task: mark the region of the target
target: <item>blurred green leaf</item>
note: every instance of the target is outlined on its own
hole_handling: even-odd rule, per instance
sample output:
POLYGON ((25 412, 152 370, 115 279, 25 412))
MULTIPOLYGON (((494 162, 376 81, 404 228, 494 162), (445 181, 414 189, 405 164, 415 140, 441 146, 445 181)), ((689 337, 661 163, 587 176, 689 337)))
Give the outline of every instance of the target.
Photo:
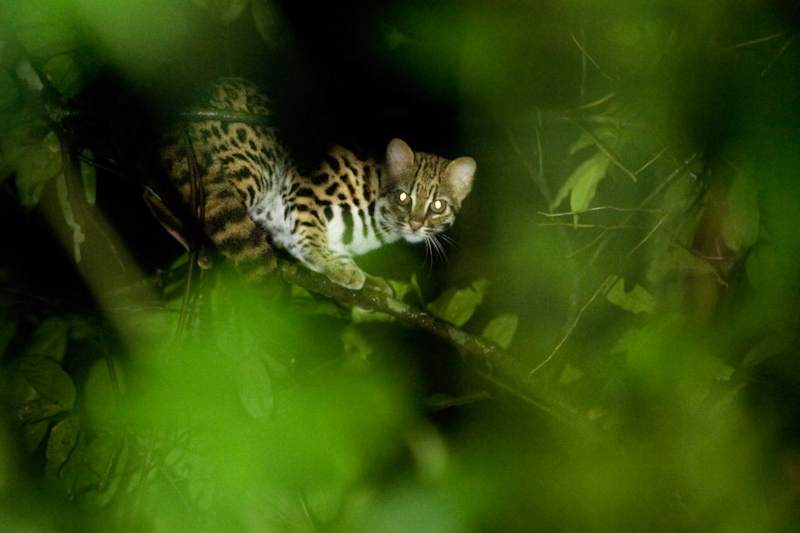
POLYGON ((21 204, 26 208, 31 208, 38 205, 44 184, 58 175, 61 171, 62 165, 60 144, 54 132, 50 131, 40 143, 29 146, 20 160, 16 176, 16 182, 21 204))
POLYGON ((76 263, 79 263, 81 259, 80 245, 84 242, 85 236, 80 225, 75 220, 70 199, 69 201, 65 175, 62 173, 56 177, 56 190, 63 216, 67 224, 73 230, 73 252, 76 263))
POLYGON ((50 424, 48 420, 40 420, 24 424, 22 428, 22 434, 24 449, 29 452, 36 450, 46 435, 50 424))
POLYGON ((486 338, 504 349, 508 348, 515 334, 518 324, 519 318, 517 314, 508 313, 504 313, 491 320, 482 333, 482 337, 486 338))
POLYGON ((65 354, 68 342, 69 332, 69 324, 65 319, 58 317, 51 317, 44 320, 39 326, 34 333, 31 345, 26 349, 26 353, 30 355, 38 355, 47 357, 57 362, 61 362, 65 354))
POLYGON ((209 12, 211 15, 219 18, 224 25, 232 22, 238 18, 247 6, 249 0, 192 0, 196 5, 202 9, 209 12))
POLYGON ((365 369, 368 365, 370 356, 374 353, 374 349, 366 339, 358 328, 353 324, 348 324, 342 331, 340 335, 346 356, 345 366, 352 369, 361 370, 365 369))
POLYGON ((239 363, 239 368, 235 376, 239 396, 246 410, 253 418, 266 420, 271 417, 274 403, 274 392, 272 379, 264 361, 255 356, 245 356, 239 363))
MULTIPOLYGON (((97 508, 106 505, 114 496, 122 480, 122 476, 116 474, 125 471, 126 461, 124 436, 104 433, 95 438, 76 459, 74 466, 74 479, 73 484, 76 491, 82 495, 82 500, 85 505, 97 508)), ((71 457, 67 464, 72 463, 71 457)))
POLYGON ((55 424, 50 431, 50 436, 48 440, 46 451, 47 464, 46 468, 52 472, 56 472, 67 459, 77 441, 78 435, 81 428, 80 418, 76 415, 72 414, 55 424))
POLYGON ((648 281, 661 282, 677 275, 684 276, 688 274, 695 275, 716 275, 716 270, 711 263, 681 246, 677 246, 672 243, 664 242, 663 244, 654 248, 647 276, 648 281))
POLYGON ((783 354, 790 350, 796 344, 797 334, 793 331, 783 331, 783 332, 772 334, 762 339, 752 348, 746 354, 741 364, 742 368, 750 368, 755 366, 770 358, 783 354))
POLYGON ((56 89, 60 93, 66 97, 72 97, 79 93, 82 87, 81 71, 73 55, 66 53, 60 53, 49 60, 42 68, 43 73, 56 89))
MULTIPOLYGON (((91 46, 101 54, 107 63, 121 69, 129 75, 143 78, 152 77, 160 73, 163 81, 163 69, 178 57, 186 47, 190 39, 189 5, 178 2, 165 2, 161 0, 117 0, 113 2, 102 0, 72 0, 64 3, 70 6, 70 16, 63 18, 68 21, 74 21, 72 31, 84 35, 91 35, 91 46)), ((64 32, 71 29, 62 21, 55 24, 64 32)))
POLYGON ((576 382, 584 376, 584 373, 575 367, 570 364, 566 364, 562 370, 557 381, 557 385, 567 385, 576 382))
POLYGON ((726 246, 730 249, 737 252, 747 249, 755 243, 759 233, 759 223, 760 215, 758 203, 758 191, 755 183, 747 174, 738 173, 735 177, 728 192, 728 212, 722 221, 722 235, 726 246))
POLYGON ((276 9, 273 0, 252 0, 252 15, 256 28, 264 42, 273 48, 276 44, 276 36, 279 25, 279 13, 276 9))
POLYGON ((567 153, 573 155, 586 148, 592 146, 597 146, 597 141, 606 142, 611 140, 616 137, 615 133, 609 128, 599 128, 592 133, 594 133, 594 137, 585 131, 581 131, 580 135, 576 141, 569 149, 567 153))
MULTIPOLYGON (((80 164, 82 183, 87 203, 90 205, 95 205, 96 199, 96 189, 97 185, 96 180, 96 167, 83 159, 80 164)), ((81 154, 82 158, 92 162, 94 158, 92 151, 88 149, 84 149, 81 154)))
POLYGON ((609 290, 606 296, 609 302, 625 310, 638 314, 643 312, 652 314, 655 310, 655 300, 649 292, 638 284, 629 292, 625 292, 624 278, 619 277, 609 290))
POLYGON ((447 290, 438 298, 427 305, 427 309, 434 315, 459 327, 463 326, 472 316, 475 310, 482 302, 490 282, 486 279, 480 279, 475 281, 468 287, 460 289, 452 288, 447 290))
POLYGON ((23 357, 18 363, 18 370, 30 386, 43 401, 41 415, 48 416, 62 411, 71 410, 74 405, 76 397, 76 389, 69 375, 62 369, 60 365, 51 359, 42 356, 34 355, 23 357))

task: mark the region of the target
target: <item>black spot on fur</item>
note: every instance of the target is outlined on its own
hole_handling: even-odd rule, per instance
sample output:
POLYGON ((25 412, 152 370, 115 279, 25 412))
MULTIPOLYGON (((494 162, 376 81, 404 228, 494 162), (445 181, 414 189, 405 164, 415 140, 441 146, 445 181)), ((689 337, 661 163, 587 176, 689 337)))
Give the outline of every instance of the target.
POLYGON ((331 169, 334 173, 338 173, 341 167, 338 160, 334 157, 329 154, 324 157, 324 162, 328 164, 331 169))
POLYGON ((231 173, 231 177, 241 179, 252 177, 252 171, 247 167, 242 167, 231 173))
POLYGON ((312 177, 311 180, 312 184, 317 185, 317 186, 325 184, 328 180, 329 179, 329 175, 325 173, 321 173, 312 177))
POLYGON ((342 218, 345 226, 345 230, 343 234, 342 240, 343 244, 348 245, 352 243, 353 239, 353 235, 354 223, 352 213, 346 204, 342 206, 342 218))

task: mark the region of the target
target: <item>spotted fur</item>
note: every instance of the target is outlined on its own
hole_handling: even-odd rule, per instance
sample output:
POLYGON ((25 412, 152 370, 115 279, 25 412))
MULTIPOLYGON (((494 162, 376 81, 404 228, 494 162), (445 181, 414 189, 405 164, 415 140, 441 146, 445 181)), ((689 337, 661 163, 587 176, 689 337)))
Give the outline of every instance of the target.
MULTIPOLYGON (((271 128, 240 122, 234 117, 229 121, 212 120, 190 123, 188 130, 202 182, 206 234, 224 255, 259 274, 269 271, 275 265, 269 242, 280 245, 309 268, 348 288, 361 289, 367 277, 351 258, 400 239, 438 246, 437 235, 452 225, 463 200, 470 191, 476 166, 472 158, 462 157, 452 161, 430 154, 413 151, 400 139, 390 141, 383 160, 361 157, 341 146, 331 148, 314 171, 301 175, 271 128)), ((237 79, 225 79, 213 85, 206 103, 209 108, 266 116, 270 115, 269 101, 250 83, 237 79)), ((176 141, 161 154, 183 198, 188 202, 192 192, 186 142, 176 141)))

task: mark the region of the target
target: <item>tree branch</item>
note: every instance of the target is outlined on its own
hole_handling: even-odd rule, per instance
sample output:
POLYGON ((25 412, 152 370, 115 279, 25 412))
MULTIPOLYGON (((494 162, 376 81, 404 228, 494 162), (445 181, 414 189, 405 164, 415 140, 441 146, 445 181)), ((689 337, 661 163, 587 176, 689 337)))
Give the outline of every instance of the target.
POLYGON ((374 289, 365 286, 360 290, 352 290, 341 286, 299 264, 279 259, 276 273, 284 282, 298 285, 327 297, 372 311, 386 313, 411 326, 426 331, 451 345, 472 370, 498 387, 526 402, 539 408, 573 427, 588 429, 589 423, 583 415, 553 394, 546 382, 537 376, 531 376, 515 357, 489 341, 465 331, 445 321, 374 289))

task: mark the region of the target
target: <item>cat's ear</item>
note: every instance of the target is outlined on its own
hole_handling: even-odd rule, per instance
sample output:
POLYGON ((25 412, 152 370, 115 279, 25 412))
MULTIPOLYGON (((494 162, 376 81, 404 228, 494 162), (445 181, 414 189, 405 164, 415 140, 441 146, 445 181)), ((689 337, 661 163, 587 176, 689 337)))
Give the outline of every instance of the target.
POLYGON ((455 196, 461 199, 465 198, 469 193, 471 189, 477 165, 474 159, 470 157, 461 157, 450 162, 445 171, 449 177, 450 183, 454 192, 455 196))
POLYGON ((413 166, 414 160, 414 154, 409 145, 400 139, 396 138, 391 140, 387 147, 386 154, 386 162, 390 175, 396 176, 400 174, 405 170, 413 166))

